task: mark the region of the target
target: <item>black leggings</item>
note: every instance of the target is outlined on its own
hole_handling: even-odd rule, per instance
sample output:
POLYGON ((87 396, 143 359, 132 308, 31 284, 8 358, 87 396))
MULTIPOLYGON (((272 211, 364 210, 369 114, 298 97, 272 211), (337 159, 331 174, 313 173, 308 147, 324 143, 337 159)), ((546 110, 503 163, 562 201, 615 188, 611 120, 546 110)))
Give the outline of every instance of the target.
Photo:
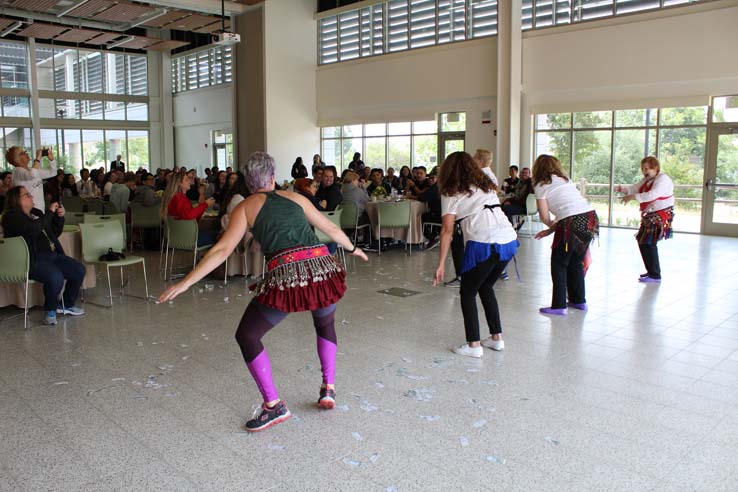
POLYGON ((661 279, 660 260, 659 262, 658 248, 656 243, 652 244, 639 244, 640 251, 648 276, 655 279, 661 279))
POLYGON ((567 296, 570 303, 581 304, 586 303, 585 294, 585 284, 583 262, 586 251, 582 254, 575 252, 574 248, 570 247, 567 249, 566 245, 563 241, 558 247, 552 249, 551 258, 551 274, 553 286, 552 302, 551 307, 557 309, 562 309, 567 307, 567 296))
POLYGON ((480 341, 480 331, 476 299, 477 293, 481 300, 488 326, 492 335, 500 334, 502 330, 499 310, 493 287, 509 261, 500 261, 497 254, 493 253, 490 258, 461 275, 460 296, 467 342, 475 342, 480 341))

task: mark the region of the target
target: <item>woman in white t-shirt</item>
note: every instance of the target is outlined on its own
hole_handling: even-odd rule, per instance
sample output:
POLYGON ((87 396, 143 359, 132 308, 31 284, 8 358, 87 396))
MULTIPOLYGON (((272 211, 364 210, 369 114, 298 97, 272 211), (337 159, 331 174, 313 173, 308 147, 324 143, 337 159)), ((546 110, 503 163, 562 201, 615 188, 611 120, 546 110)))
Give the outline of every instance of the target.
POLYGON ((493 287, 508 262, 514 255, 519 245, 516 233, 502 211, 496 193, 496 188, 491 181, 480 169, 469 154, 464 152, 454 152, 448 156, 440 169, 439 182, 439 191, 441 195, 442 221, 439 262, 434 279, 434 286, 443 283, 445 273, 445 263, 450 247, 457 221, 463 231, 464 251, 461 273, 460 297, 467 343, 453 349, 456 354, 479 358, 483 355, 482 345, 498 351, 504 349, 499 311, 493 287), (481 300, 491 336, 480 342, 480 332, 476 300, 477 293, 481 300))
POLYGON ((551 271, 553 290, 551 306, 540 308, 541 314, 567 315, 567 296, 569 306, 583 311, 587 310, 585 293, 584 262, 590 244, 598 234, 599 224, 597 215, 593 207, 579 192, 563 171, 560 162, 555 157, 543 154, 536 159, 533 170, 533 184, 540 218, 549 228, 536 234, 536 240, 554 233, 551 258, 551 271), (555 215, 555 220, 551 220, 551 214, 555 215))
POLYGON ((674 214, 674 186, 672 180, 665 174, 660 171, 660 163, 654 156, 648 156, 641 161, 641 170, 644 177, 639 183, 626 187, 618 185, 614 191, 626 194, 622 199, 624 204, 632 200, 639 201, 642 218, 640 227, 636 236, 643 261, 647 271, 640 275, 639 281, 661 283, 661 274, 657 243, 661 239, 670 239, 672 230, 672 222, 674 214))

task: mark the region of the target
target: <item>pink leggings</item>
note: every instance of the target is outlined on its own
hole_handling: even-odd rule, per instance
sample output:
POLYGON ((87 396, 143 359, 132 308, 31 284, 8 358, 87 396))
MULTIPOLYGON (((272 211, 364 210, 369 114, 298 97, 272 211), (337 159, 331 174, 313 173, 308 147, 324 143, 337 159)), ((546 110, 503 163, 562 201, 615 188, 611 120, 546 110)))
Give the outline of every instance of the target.
MULTIPOLYGON (((239 345, 248 368, 266 402, 280 399, 272 378, 272 373, 269 358, 261 340, 266 333, 283 320, 289 313, 268 307, 253 299, 248 306, 239 324, 235 337, 239 345)), ((311 312, 317 336, 317 350, 321 365, 324 384, 334 384, 335 372, 335 363, 337 348, 337 338, 335 330, 335 304, 311 312)))

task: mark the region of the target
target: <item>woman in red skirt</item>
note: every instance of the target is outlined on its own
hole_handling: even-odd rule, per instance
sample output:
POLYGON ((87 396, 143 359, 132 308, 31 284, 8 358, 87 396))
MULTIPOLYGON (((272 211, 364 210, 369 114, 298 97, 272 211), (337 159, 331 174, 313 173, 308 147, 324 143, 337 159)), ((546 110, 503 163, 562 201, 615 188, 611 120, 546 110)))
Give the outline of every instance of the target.
POLYGON ((273 381, 269 358, 261 340, 266 333, 292 312, 311 311, 317 335, 317 346, 323 377, 318 404, 319 408, 330 409, 335 407, 334 377, 337 340, 334 323, 336 304, 345 292, 345 271, 329 253, 325 245, 320 244, 313 230, 313 226, 318 228, 350 253, 367 261, 366 253, 354 247, 349 239, 340 229, 321 214, 307 199, 296 193, 285 191, 275 191, 274 159, 263 151, 251 155, 243 170, 247 183, 252 194, 234 209, 228 228, 220 240, 190 274, 180 282, 171 286, 160 295, 159 302, 165 302, 175 298, 225 261, 250 228, 267 259, 267 272, 264 278, 255 288, 255 297, 248 306, 239 324, 236 337, 245 361, 263 397, 261 414, 246 423, 246 430, 252 432, 260 431, 289 419, 291 415, 285 401, 280 399, 273 381))

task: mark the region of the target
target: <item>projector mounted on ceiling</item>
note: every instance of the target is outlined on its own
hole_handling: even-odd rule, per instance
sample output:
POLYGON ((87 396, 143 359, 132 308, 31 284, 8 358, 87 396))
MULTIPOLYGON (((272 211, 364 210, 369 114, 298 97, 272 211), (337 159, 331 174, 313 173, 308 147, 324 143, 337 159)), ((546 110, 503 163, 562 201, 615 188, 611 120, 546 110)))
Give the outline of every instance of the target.
POLYGON ((226 46, 232 46, 240 42, 240 35, 236 33, 226 31, 214 34, 213 37, 212 42, 217 45, 226 46))
POLYGON ((225 0, 221 0, 221 30, 213 35, 212 42, 217 45, 224 46, 232 46, 240 42, 240 35, 226 30, 225 27, 226 14, 225 13, 225 0))

